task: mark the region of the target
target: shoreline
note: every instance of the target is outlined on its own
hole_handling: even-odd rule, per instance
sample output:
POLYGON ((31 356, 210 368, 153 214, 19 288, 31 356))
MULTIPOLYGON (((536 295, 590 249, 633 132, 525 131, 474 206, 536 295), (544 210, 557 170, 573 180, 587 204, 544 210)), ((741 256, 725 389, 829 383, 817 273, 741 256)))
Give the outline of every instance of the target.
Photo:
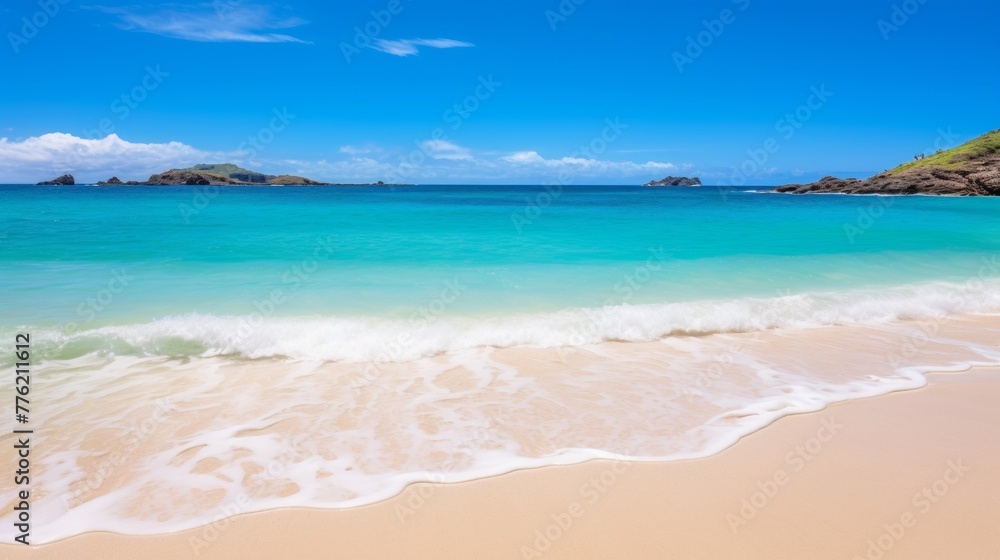
POLYGON ((36 435, 52 452, 33 465, 36 520, 33 542, 46 543, 89 532, 110 531, 134 535, 154 535, 188 530, 210 523, 218 516, 298 507, 326 509, 362 506, 397 496, 413 483, 426 481, 458 483, 544 465, 579 464, 598 457, 655 463, 712 456, 784 416, 821 410, 829 404, 924 386, 928 371, 963 371, 974 365, 997 365, 997 315, 965 315, 891 325, 782 330, 703 337, 673 337, 646 343, 609 342, 584 347, 480 349, 367 369, 364 363, 319 363, 277 360, 233 361, 217 358, 177 359, 121 357, 48 363, 38 389, 49 395, 48 419, 36 435))
POLYGON ((377 558, 431 557, 523 558, 660 557, 667 553, 695 558, 875 558, 868 542, 889 546, 881 552, 888 558, 982 557, 1000 550, 1000 540, 989 521, 1000 515, 1000 476, 1000 443, 989 432, 1000 423, 1000 367, 978 367, 962 373, 930 373, 928 386, 834 404, 818 412, 789 415, 747 436, 721 453, 701 459, 656 463, 595 460, 580 464, 520 470, 504 475, 453 484, 417 483, 393 498, 367 506, 335 510, 289 508, 239 515, 196 529, 166 535, 129 536, 107 533, 87 533, 27 550, 5 544, 0 551, 18 558, 216 558, 221 560, 286 554, 310 559, 331 548, 351 556, 377 558), (931 494, 925 500, 914 497, 929 487, 931 494))
POLYGON ((965 371, 973 366, 1000 366, 996 338, 1000 330, 996 315, 959 315, 888 325, 782 330, 703 337, 671 337, 655 342, 611 342, 575 348, 480 349, 384 366, 373 372, 362 363, 320 363, 274 360, 123 358, 48 363, 40 390, 51 396, 48 419, 35 436, 52 452, 32 467, 35 520, 33 542, 46 544, 89 532, 111 531, 131 535, 159 535, 195 529, 223 516, 291 508, 343 509, 383 502, 422 482, 472 482, 519 470, 607 459, 659 464, 714 456, 782 417, 819 411, 833 404, 926 386, 928 373, 965 371))

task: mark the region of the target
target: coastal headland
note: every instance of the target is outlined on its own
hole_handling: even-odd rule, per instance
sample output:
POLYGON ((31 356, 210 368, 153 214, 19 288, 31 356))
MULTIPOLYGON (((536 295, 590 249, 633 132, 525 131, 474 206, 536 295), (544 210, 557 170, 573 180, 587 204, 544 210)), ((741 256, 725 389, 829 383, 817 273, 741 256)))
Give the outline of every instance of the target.
POLYGON ((854 179, 841 179, 829 176, 813 183, 784 185, 775 188, 775 192, 792 194, 823 193, 904 195, 917 194, 971 196, 1000 196, 1000 128, 983 135, 952 149, 939 151, 931 155, 917 154, 912 161, 864 180, 854 179))

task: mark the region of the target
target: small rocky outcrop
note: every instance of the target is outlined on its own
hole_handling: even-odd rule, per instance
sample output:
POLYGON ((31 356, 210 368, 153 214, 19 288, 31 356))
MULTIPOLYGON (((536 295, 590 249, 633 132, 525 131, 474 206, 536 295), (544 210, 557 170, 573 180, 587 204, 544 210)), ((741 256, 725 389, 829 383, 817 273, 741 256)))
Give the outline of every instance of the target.
POLYGON ((846 192, 860 186, 862 182, 857 179, 841 179, 831 176, 827 176, 813 183, 803 184, 791 184, 780 186, 775 189, 777 192, 799 194, 814 192, 846 192))
POLYGON ((50 181, 45 181, 37 183, 37 185, 75 185, 75 181, 74 177, 70 174, 66 174, 50 181))
POLYGON ((282 175, 271 177, 268 183, 272 185, 293 186, 313 186, 325 184, 301 176, 285 175, 282 175))
POLYGON ((701 186, 702 184, 699 178, 675 177, 670 176, 658 181, 651 181, 643 185, 647 187, 672 186, 670 187, 679 186, 701 186))

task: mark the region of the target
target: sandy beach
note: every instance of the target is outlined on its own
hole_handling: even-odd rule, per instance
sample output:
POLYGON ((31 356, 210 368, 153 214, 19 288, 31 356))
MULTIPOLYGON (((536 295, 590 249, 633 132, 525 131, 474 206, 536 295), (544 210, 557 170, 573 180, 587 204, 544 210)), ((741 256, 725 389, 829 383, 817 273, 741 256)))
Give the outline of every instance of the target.
POLYGON ((1000 423, 1000 368, 977 368, 963 373, 931 374, 928 387, 833 405, 820 412, 785 417, 721 453, 704 459, 664 463, 630 463, 599 460, 575 466, 523 470, 497 477, 459 484, 415 484, 398 497, 369 506, 331 511, 288 509, 233 517, 199 529, 163 536, 132 537, 105 533, 89 534, 29 549, 4 545, 0 551, 7 558, 62 559, 206 558, 210 559, 291 558, 846 558, 988 558, 1000 555, 1000 537, 994 528, 1000 512, 1000 441, 995 436, 1000 423))

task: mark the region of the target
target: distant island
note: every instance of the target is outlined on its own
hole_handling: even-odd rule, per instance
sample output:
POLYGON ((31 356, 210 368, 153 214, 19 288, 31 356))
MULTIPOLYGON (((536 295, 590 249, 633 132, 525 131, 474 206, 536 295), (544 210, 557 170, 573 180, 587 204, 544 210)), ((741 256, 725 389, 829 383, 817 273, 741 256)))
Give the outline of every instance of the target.
POLYGON ((1000 196, 1000 129, 988 133, 950 150, 941 150, 931 155, 916 155, 912 161, 864 180, 826 177, 816 182, 807 184, 791 184, 777 187, 773 190, 780 193, 800 194, 811 193, 877 194, 905 195, 914 194, 980 196, 1000 196))
POLYGON ((651 187, 669 186, 673 187, 678 186, 701 186, 702 184, 699 178, 673 177, 667 177, 659 181, 655 180, 648 182, 642 186, 651 187))
POLYGON ((45 181, 37 183, 37 185, 75 185, 75 180, 73 176, 69 174, 67 174, 59 177, 50 181, 45 181))
MULTIPOLYGON (((223 164, 200 164, 184 169, 173 169, 160 173, 151 175, 147 181, 122 181, 117 177, 112 177, 105 181, 98 181, 97 186, 160 186, 193 185, 239 186, 257 185, 264 186, 407 186, 405 185, 390 185, 381 181, 364 184, 340 183, 326 183, 299 176, 289 175, 270 175, 245 169, 230 163, 223 164)), ((38 185, 76 185, 75 179, 70 173, 49 181, 38 182, 38 185)))

